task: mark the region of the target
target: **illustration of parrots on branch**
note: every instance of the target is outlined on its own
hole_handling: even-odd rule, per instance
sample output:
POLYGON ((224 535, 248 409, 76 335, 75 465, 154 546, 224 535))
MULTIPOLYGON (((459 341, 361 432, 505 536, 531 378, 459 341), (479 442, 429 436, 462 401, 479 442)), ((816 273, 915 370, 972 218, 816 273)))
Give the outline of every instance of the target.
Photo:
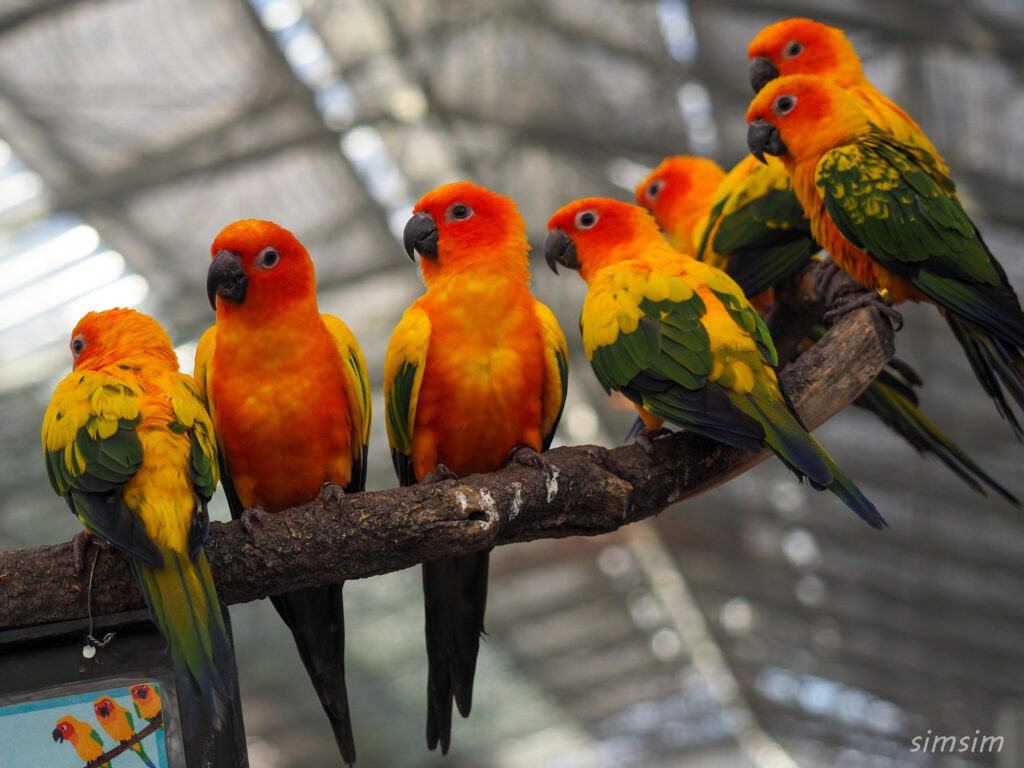
MULTIPOLYGON (((919 452, 933 454, 973 489, 985 495, 987 486, 1016 506, 1020 501, 991 477, 959 446, 947 436, 920 410, 915 388, 923 383, 911 366, 902 360, 892 359, 853 404, 873 413, 919 452)), ((637 188, 637 201, 652 212, 663 231, 669 233, 689 230, 694 241, 700 241, 702 220, 722 198, 721 187, 729 185, 735 169, 721 183, 718 189, 709 191, 708 179, 722 176, 707 167, 709 161, 695 162, 685 156, 665 159, 637 188)), ((776 248, 780 241, 772 236, 770 223, 742 212, 743 208, 734 209, 720 205, 716 223, 720 235, 708 239, 714 242, 749 243, 749 250, 720 254, 705 250, 709 262, 730 274, 743 289, 745 283, 729 269, 737 259, 763 267, 757 274, 771 274, 772 284, 794 279, 807 259, 806 249, 799 259, 788 260, 783 247, 776 248), (744 232, 733 238, 732 227, 739 227, 744 232), (760 229, 766 233, 763 238, 755 234, 760 229)), ((801 220, 779 232, 801 230, 813 249, 819 248, 810 235, 810 221, 805 217, 790 187, 788 174, 777 158, 766 156, 782 169, 788 195, 796 206, 801 220)), ((772 290, 747 298, 763 318, 773 302, 772 290)), ((819 324, 812 331, 807 343, 812 343, 824 336, 825 328, 819 324)), ((749 282, 753 272, 742 268, 738 276, 749 282)), ((764 168, 751 154, 746 157, 756 166, 764 168)))
POLYGON ((938 306, 965 352, 976 376, 1020 440, 1024 436, 1005 395, 1024 407, 1024 317, 1016 293, 955 194, 953 184, 934 155, 878 129, 856 99, 828 79, 809 75, 792 75, 770 81, 754 99, 747 114, 749 148, 756 157, 771 153, 782 158, 801 204, 810 217, 815 238, 830 252, 832 260, 861 284, 882 294, 889 302, 926 301, 938 306))
MULTIPOLYGON (((404 231, 405 247, 411 259, 418 252, 427 292, 406 311, 390 339, 385 362, 385 394, 388 432, 395 469, 402 485, 496 470, 511 459, 552 471, 539 453, 550 446, 564 403, 568 370, 566 340, 552 312, 530 294, 526 227, 512 200, 471 183, 462 182, 439 187, 420 198, 404 231)), ((470 715, 473 681, 486 604, 488 551, 427 562, 423 566, 428 677, 427 744, 447 752, 450 741, 453 699, 463 717, 470 715)))
POLYGON ((130 687, 130 695, 137 713, 140 718, 144 718, 148 720, 154 720, 161 712, 161 700, 159 694, 152 684, 145 684, 130 687))
MULTIPOLYGON (((323 496, 336 499, 365 487, 367 447, 371 421, 371 404, 366 363, 354 335, 340 319, 318 312, 313 261, 295 235, 270 221, 242 220, 225 227, 212 243, 207 285, 209 301, 216 309, 216 324, 202 336, 196 352, 195 375, 209 405, 221 451, 223 483, 232 516, 250 531, 263 514, 280 512, 323 496)), ((342 583, 271 596, 271 601, 292 632, 301 657, 327 715, 343 759, 350 765, 357 760, 344 675, 344 629, 342 583)))
MULTIPOLYGON (((122 744, 126 744, 136 733, 132 716, 129 710, 121 706, 109 696, 101 696, 94 703, 94 710, 98 723, 109 736, 122 744)), ((150 768, 155 767, 144 750, 141 741, 131 746, 131 750, 150 768)))
POLYGON ((75 369, 57 386, 44 417, 42 439, 50 485, 64 498, 90 534, 99 536, 129 555, 153 619, 167 643, 182 704, 185 734, 196 734, 200 721, 219 729, 234 686, 234 659, 203 547, 209 528, 207 504, 218 483, 217 451, 212 424, 192 378, 178 371, 178 361, 168 335, 154 319, 133 310, 117 309, 84 315, 72 332, 71 348, 75 369))
POLYGON ((554 272, 559 264, 579 271, 589 288, 580 319, 584 348, 599 381, 607 391, 620 391, 635 404, 650 432, 659 428, 664 421, 738 448, 754 451, 769 447, 792 471, 818 489, 829 489, 873 528, 886 526, 877 510, 802 425, 781 388, 776 375, 777 355, 767 329, 736 283, 723 272, 676 251, 663 238, 653 217, 642 207, 604 198, 588 198, 565 205, 550 218, 544 254, 554 272))
MULTIPOLYGON (((91 725, 66 714, 58 720, 52 734, 53 740, 58 743, 67 742, 73 746, 80 759, 84 760, 87 764, 96 760, 104 754, 102 739, 91 725)), ((98 768, 111 768, 110 762, 105 762, 98 768)))

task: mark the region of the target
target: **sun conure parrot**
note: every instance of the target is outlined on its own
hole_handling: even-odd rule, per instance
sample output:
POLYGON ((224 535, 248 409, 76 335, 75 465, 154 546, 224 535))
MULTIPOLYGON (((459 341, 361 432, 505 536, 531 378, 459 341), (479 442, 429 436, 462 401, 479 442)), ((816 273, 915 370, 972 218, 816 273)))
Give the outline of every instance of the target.
POLYGON ((154 720, 161 712, 161 700, 158 692, 154 686, 150 684, 134 685, 130 689, 130 695, 137 713, 140 718, 144 718, 148 720, 154 720))
POLYGON ((648 208, 659 222, 665 235, 676 250, 692 255, 696 253, 696 245, 706 225, 711 206, 703 204, 711 199, 725 176, 724 170, 715 161, 702 157, 679 155, 667 157, 636 186, 635 195, 638 204, 648 208))
MULTIPOLYGON (((800 257, 787 261, 781 237, 786 231, 818 248, 810 234, 810 225, 789 185, 789 177, 779 159, 769 155, 766 159, 782 168, 786 195, 792 202, 799 220, 793 226, 776 230, 780 238, 773 240, 771 222, 746 213, 746 209, 770 204, 771 194, 756 197, 749 205, 732 206, 738 199, 732 194, 723 195, 721 190, 746 162, 740 162, 715 191, 691 177, 712 176, 705 163, 684 162, 685 157, 666 159, 637 189, 638 202, 650 210, 664 232, 681 231, 705 215, 714 200, 718 201, 717 235, 708 240, 749 243, 749 248, 720 254, 706 248, 703 260, 720 268, 735 279, 745 293, 744 284, 754 273, 744 269, 735 274, 729 269, 737 261, 772 268, 772 284, 793 279, 807 261, 807 249, 801 250, 800 257), (758 230, 766 234, 762 240, 757 234, 758 230)), ((923 383, 911 366, 901 360, 892 359, 853 404, 870 411, 921 453, 933 453, 953 472, 976 491, 985 494, 984 484, 1014 504, 1019 504, 1018 500, 984 471, 967 453, 941 431, 920 411, 915 388, 923 383)), ((773 291, 747 298, 763 318, 771 304, 773 291)), ((812 331, 806 343, 810 344, 824 336, 825 328, 819 324, 812 331)), ((763 167, 751 154, 746 157, 754 166, 763 167)), ((696 241, 700 239, 699 224, 693 234, 696 241)), ((773 173, 766 178, 778 178, 773 173)))
POLYGON ((234 658, 203 547, 209 528, 207 504, 218 483, 218 458, 213 426, 194 381, 178 371, 178 361, 168 335, 154 319, 133 310, 117 309, 84 315, 72 332, 71 348, 75 369, 57 386, 44 417, 42 438, 50 484, 65 500, 89 533, 100 537, 129 556, 153 619, 167 642, 179 694, 186 735, 195 733, 202 713, 215 728, 220 727, 235 684, 234 658))
MULTIPOLYGON (((128 709, 121 706, 109 696, 102 696, 94 702, 94 710, 98 723, 109 736, 122 744, 128 742, 136 733, 132 716, 128 709)), ((156 768, 143 749, 141 742, 137 742, 130 749, 150 768, 156 768)))
MULTIPOLYGON (((68 742, 73 746, 79 757, 87 763, 93 762, 104 754, 102 739, 90 724, 77 719, 69 715, 65 715, 57 721, 56 726, 51 735, 55 743, 68 742)), ((99 768, 111 768, 110 761, 100 764, 99 768)))
POLYGON ((814 238, 826 247, 835 263, 866 287, 884 293, 890 302, 927 301, 937 305, 963 348, 980 383, 1020 438, 1024 436, 1006 399, 1006 392, 1024 408, 1024 317, 1016 293, 955 194, 953 184, 932 154, 878 129, 856 99, 828 79, 809 75, 793 75, 771 81, 754 99, 748 112, 748 144, 754 156, 779 155, 791 176, 795 192, 811 220, 814 238))
POLYGON ((558 263, 578 271, 589 287, 579 322, 584 348, 599 381, 607 391, 620 391, 635 404, 649 431, 657 430, 664 421, 736 447, 753 451, 769 448, 793 471, 817 489, 828 488, 864 520, 877 529, 886 526, 880 514, 803 426, 783 392, 776 376, 777 355, 767 329, 736 283, 722 271, 673 250, 662 236, 653 217, 642 207, 603 198, 586 198, 562 207, 549 220, 544 256, 555 272, 558 263))
MULTIPOLYGON (((568 370, 566 340, 552 312, 530 295, 526 227, 512 200, 475 184, 462 182, 442 186, 421 197, 404 232, 404 242, 411 259, 419 252, 426 291, 405 313, 392 335, 386 355, 384 387, 389 440, 396 471, 402 485, 496 470, 511 460, 551 469, 538 454, 550 446, 564 403, 568 370)), ((486 603, 488 551, 425 562, 423 572, 428 678, 427 740, 429 748, 449 748, 453 699, 463 717, 470 713, 473 680, 486 603)))
MULTIPOLYGON (((224 487, 232 516, 249 528, 265 513, 275 513, 312 501, 322 493, 330 498, 364 489, 372 408, 365 360, 354 335, 340 319, 318 312, 313 261, 295 235, 270 221, 243 220, 226 226, 213 241, 207 283, 208 297, 216 312, 216 324, 201 337, 196 353, 195 376, 209 404, 221 453, 224 487)), ((343 759, 351 765, 356 758, 344 673, 344 632, 342 583, 302 589, 270 598, 292 632, 301 657, 332 726, 343 759)))

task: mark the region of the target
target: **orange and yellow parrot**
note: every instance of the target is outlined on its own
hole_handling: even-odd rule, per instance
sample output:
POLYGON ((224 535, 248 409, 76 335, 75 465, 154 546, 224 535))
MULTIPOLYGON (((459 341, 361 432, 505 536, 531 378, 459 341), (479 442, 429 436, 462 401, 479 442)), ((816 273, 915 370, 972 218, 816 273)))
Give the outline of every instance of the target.
MULTIPOLYGON (((195 376, 209 405, 221 451, 223 483, 233 518, 240 519, 249 531, 263 513, 275 513, 312 501, 322 493, 334 497, 364 489, 371 412, 366 363, 354 335, 340 319, 319 313, 313 263, 307 251, 292 233, 269 221, 242 220, 225 227, 212 243, 207 286, 209 299, 216 311, 216 324, 201 337, 196 353, 195 376)), ((356 758, 344 673, 344 632, 342 583, 271 596, 271 601, 292 632, 301 657, 329 719, 343 759, 351 765, 356 758)))
POLYGON ((74 371, 57 386, 43 420, 42 440, 50 482, 89 532, 102 538, 129 555, 153 619, 167 642, 180 696, 186 733, 194 733, 203 704, 215 727, 219 727, 234 686, 234 660, 203 546, 209 530, 207 504, 218 483, 217 451, 212 424, 193 379, 178 371, 178 362, 169 337, 156 320, 132 310, 118 309, 84 315, 71 334, 74 371))
MULTIPOLYGON (((723 195, 721 187, 729 187, 730 178, 744 163, 735 167, 716 190, 708 191, 709 185, 691 177, 714 177, 706 162, 695 163, 684 157, 666 159, 637 189, 637 201, 651 211, 663 231, 667 233, 691 229, 694 242, 701 239, 701 220, 716 203, 718 232, 705 242, 745 243, 743 247, 720 254, 706 248, 702 260, 724 270, 745 291, 793 279, 808 259, 807 248, 793 253, 799 258, 787 259, 781 237, 787 231, 807 242, 814 251, 818 248, 810 234, 810 225, 789 185, 789 177, 778 158, 766 157, 782 169, 786 195, 792 200, 800 219, 793 227, 778 229, 779 237, 773 237, 772 219, 764 219, 744 209, 765 205, 760 210, 768 210, 772 196, 768 194, 755 199, 748 205, 732 206, 739 199, 730 194, 723 195), (756 268, 731 270, 736 262, 756 268), (768 281, 758 284, 758 275, 771 274, 768 281), (760 230, 764 233, 763 239, 756 234, 760 230)), ((991 477, 961 448, 920 411, 915 387, 922 383, 915 371, 904 361, 892 359, 853 404, 873 413, 919 452, 934 454, 953 472, 977 492, 984 494, 986 485, 1016 506, 1020 501, 991 477)), ((773 290, 747 298, 763 318, 771 304, 773 290)), ((812 331, 808 344, 824 336, 825 328, 819 324, 812 331)), ((763 168, 751 154, 746 159, 763 168)), ((769 172, 766 178, 778 178, 769 172)))
POLYGON ((748 112, 748 144, 754 156, 779 155, 791 176, 796 194, 810 218, 815 239, 826 247, 835 263, 867 288, 875 290, 892 302, 925 301, 937 304, 964 350, 978 380, 1020 439, 1024 435, 1006 399, 1007 394, 1024 408, 1024 317, 1016 293, 955 194, 954 186, 935 156, 919 146, 906 143, 876 126, 858 100, 826 78, 808 75, 791 75, 770 81, 753 101, 748 112))
MULTIPOLYGON (((80 758, 88 764, 93 762, 104 754, 103 743, 101 738, 92 726, 69 715, 65 715, 58 720, 52 734, 54 742, 61 743, 66 741, 72 745, 80 758)), ((111 768, 110 761, 100 764, 99 768, 111 768)))
POLYGON ((130 695, 137 713, 139 717, 149 720, 155 719, 161 712, 162 707, 159 693, 153 685, 147 683, 130 687, 130 695))
MULTIPOLYGON (((564 404, 568 368, 566 340, 552 312, 530 295, 526 227, 512 200, 466 181, 440 187, 421 197, 404 232, 404 244, 411 259, 419 252, 426 291, 404 314, 389 343, 385 365, 385 394, 388 433, 394 463, 401 485, 496 470, 512 459, 551 470, 539 454, 550 445, 564 404)), ((423 566, 428 680, 427 743, 432 750, 439 743, 446 754, 450 741, 453 698, 464 718, 470 713, 473 681, 486 600, 488 551, 427 562, 423 566)))
POLYGON ((713 160, 694 156, 679 155, 666 158, 636 186, 635 195, 637 202, 652 212, 672 246, 678 251, 691 255, 696 254, 696 247, 708 222, 710 202, 726 175, 723 169, 713 160))
POLYGON ((886 524, 875 508, 802 425, 781 388, 776 375, 777 355, 767 328, 736 283, 722 271, 673 250, 663 238, 653 217, 641 207, 603 198, 587 198, 564 206, 549 219, 544 255, 554 272, 560 264, 579 271, 589 288, 580 319, 584 348, 599 381, 607 391, 618 390, 634 403, 650 432, 660 427, 664 421, 736 447, 756 451, 769 447, 793 471, 817 489, 828 488, 872 527, 881 528, 886 524))
MULTIPOLYGON (((121 706, 109 696, 102 696, 94 702, 94 711, 98 722, 105 732, 114 739, 123 744, 127 743, 136 733, 132 716, 129 710, 121 706)), ((143 748, 141 742, 137 742, 130 749, 150 768, 155 768, 143 748)))

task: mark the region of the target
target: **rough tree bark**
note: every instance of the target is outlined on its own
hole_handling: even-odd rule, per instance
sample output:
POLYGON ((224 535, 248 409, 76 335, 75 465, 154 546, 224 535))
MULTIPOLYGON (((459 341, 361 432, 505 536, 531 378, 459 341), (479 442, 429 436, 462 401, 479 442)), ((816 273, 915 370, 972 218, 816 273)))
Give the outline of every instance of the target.
MULTIPOLYGON (((740 451, 687 432, 656 440, 651 457, 635 445, 610 449, 594 446, 557 448, 546 455, 557 470, 549 482, 541 470, 513 465, 499 471, 430 485, 350 495, 340 503, 313 502, 269 517, 250 539, 238 522, 213 523, 206 548, 221 600, 229 604, 249 601, 292 589, 364 577, 400 569, 431 559, 532 539, 601 534, 662 511, 666 506, 704 492, 749 469, 772 454, 740 451)), ((873 309, 863 309, 844 318, 818 343, 782 372, 783 382, 805 423, 812 429, 856 399, 892 355, 893 329, 873 309)), ((75 573, 70 542, 36 549, 0 552, 0 630, 87 616, 86 575, 75 573)), ((144 606, 127 559, 116 552, 104 551, 97 561, 91 599, 93 615, 104 615, 144 606)))

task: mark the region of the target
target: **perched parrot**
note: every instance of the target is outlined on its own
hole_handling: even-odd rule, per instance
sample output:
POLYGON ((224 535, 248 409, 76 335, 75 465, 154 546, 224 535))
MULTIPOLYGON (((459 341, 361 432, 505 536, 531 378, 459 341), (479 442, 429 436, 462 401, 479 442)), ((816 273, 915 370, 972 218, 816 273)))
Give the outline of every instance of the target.
MULTIPOLYGON (((564 403, 568 370, 566 340, 552 312, 530 295, 526 227, 512 200, 466 181, 440 187, 421 197, 404 232, 404 244, 411 259, 419 252, 426 291, 405 313, 393 333, 386 353, 384 386, 389 440, 396 471, 402 485, 496 470, 512 459, 551 471, 539 453, 550 446, 564 403)), ((473 680, 486 603, 488 551, 427 562, 423 566, 428 680, 427 743, 432 750, 439 742, 445 754, 449 748, 453 698, 463 718, 470 713, 473 680)))
POLYGON ((749 147, 754 156, 779 155, 791 176, 796 194, 811 220, 814 238, 828 249, 834 262, 859 282, 895 303, 907 300, 936 303, 963 348, 980 383, 1020 439, 1024 435, 1006 399, 1006 392, 1024 408, 1024 317, 1016 293, 955 194, 953 184, 932 154, 876 128, 858 100, 826 78, 808 75, 792 75, 771 81, 754 99, 747 114, 749 147))
MULTIPOLYGON (((74 747, 79 757, 87 763, 91 763, 104 754, 103 743, 101 738, 92 726, 69 715, 60 718, 57 722, 56 727, 52 732, 52 737, 55 742, 60 743, 66 741, 74 747)), ((99 768, 111 768, 110 761, 100 764, 99 768)))
MULTIPOLYGON (((102 696, 94 702, 94 710, 99 724, 109 736, 122 744, 127 743, 136 733, 132 716, 129 710, 121 706, 109 696, 102 696)), ((137 742, 130 749, 150 768, 155 768, 143 748, 141 742, 137 742)))
MULTIPOLYGON (((353 334, 340 319, 318 312, 313 261, 292 233, 269 221, 242 220, 225 227, 212 243, 207 286, 209 299, 216 312, 216 324, 202 336, 196 352, 195 375, 209 406, 221 452, 223 483, 232 516, 248 528, 265 513, 275 513, 312 501, 319 496, 339 498, 343 492, 358 492, 365 487, 367 447, 371 421, 371 403, 365 359, 353 334)), ((301 657, 329 719, 343 759, 351 765, 356 758, 344 673, 344 632, 342 583, 271 596, 271 601, 292 632, 301 657)))
MULTIPOLYGON (((853 404, 870 411, 921 453, 932 453, 973 489, 984 495, 986 485, 1015 505, 1020 501, 990 476, 962 449, 920 411, 915 388, 923 382, 906 362, 893 358, 853 404)), ((769 285, 792 279, 807 261, 807 249, 799 250, 799 258, 787 260, 781 240, 772 240, 771 220, 745 214, 744 209, 770 205, 771 193, 755 199, 751 205, 730 209, 730 205, 719 205, 716 225, 718 232, 710 241, 746 242, 750 247, 719 254, 705 249, 703 260, 726 271, 746 293, 745 283, 754 273, 745 269, 733 271, 730 267, 738 261, 773 270, 769 285), (755 234, 759 229, 766 236, 762 239, 755 234)), ((690 178, 695 175, 708 176, 705 163, 687 163, 688 158, 668 158, 637 189, 638 201, 650 210, 664 232, 680 231, 707 211, 714 200, 731 200, 730 196, 723 197, 721 190, 738 169, 750 164, 744 161, 733 169, 719 188, 708 192, 707 186, 690 178), (664 196, 674 190, 673 196, 666 200, 664 196)), ((776 230, 781 234, 789 232, 818 249, 810 233, 810 225, 789 185, 789 177, 778 158, 767 156, 771 163, 782 168, 787 194, 799 215, 792 228, 776 230)), ((772 290, 748 299, 763 318, 772 300, 772 290)), ((813 329, 808 344, 824 336, 825 328, 820 325, 813 329)), ((764 167, 751 154, 746 158, 757 167, 764 167)), ((700 240, 699 231, 694 231, 694 241, 700 240)))
POLYGON ((56 388, 43 420, 42 439, 51 486, 64 498, 90 534, 97 535, 129 555, 153 619, 167 642, 180 696, 186 734, 195 734, 203 706, 214 727, 219 729, 234 688, 234 659, 203 547, 209 528, 207 504, 218 483, 217 451, 212 424, 193 380, 178 371, 178 362, 169 337, 156 320, 132 310, 116 309, 84 315, 71 334, 75 369, 56 388))
POLYGON ((881 529, 886 524, 875 508, 802 425, 781 388, 776 375, 777 356, 767 329, 736 283, 722 271, 673 250, 660 233, 655 221, 645 209, 610 199, 588 198, 564 206, 549 219, 544 255, 554 272, 559 264, 578 270, 589 288, 580 319, 584 348, 599 381, 607 391, 618 390, 634 403, 651 432, 665 421, 741 449, 758 451, 767 445, 798 477, 807 478, 815 489, 829 489, 871 526, 881 529))
POLYGON ((130 688, 130 695, 137 713, 140 718, 144 718, 148 720, 154 720, 161 712, 161 700, 158 692, 154 686, 150 684, 135 685, 130 688))

